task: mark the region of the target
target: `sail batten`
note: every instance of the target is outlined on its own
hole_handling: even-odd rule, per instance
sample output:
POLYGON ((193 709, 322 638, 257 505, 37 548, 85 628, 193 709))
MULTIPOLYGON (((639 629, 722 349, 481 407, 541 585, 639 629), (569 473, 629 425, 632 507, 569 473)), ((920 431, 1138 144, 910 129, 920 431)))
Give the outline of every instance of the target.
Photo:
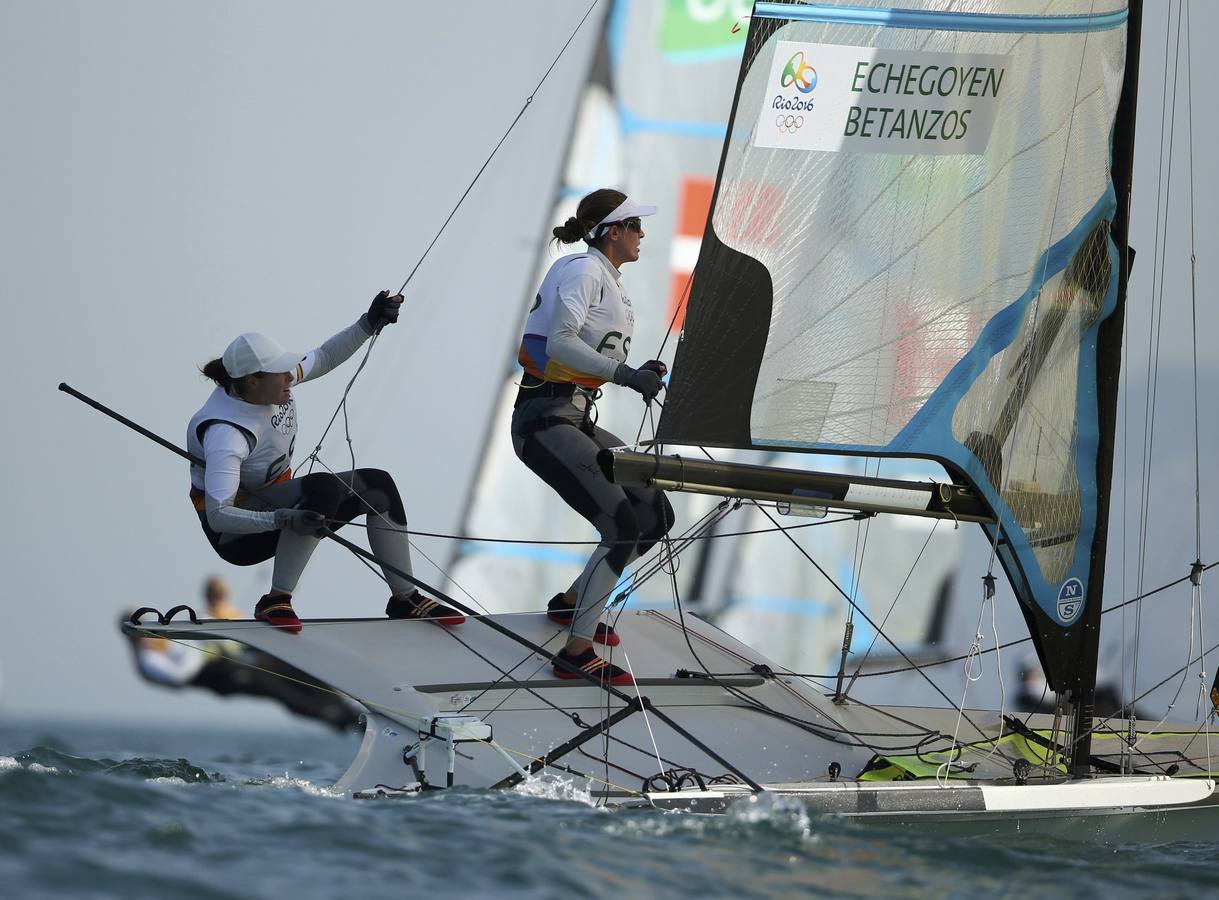
POLYGON ((1110 142, 1125 71, 1125 3, 913 0, 897 10, 881 4, 759 3, 752 19, 728 137, 659 436, 662 443, 933 459, 975 487, 993 514, 992 539, 1022 602, 1064 634, 1082 615, 1097 522, 1097 332, 1117 303, 1117 251, 1109 233, 1118 207, 1110 178, 1110 142))

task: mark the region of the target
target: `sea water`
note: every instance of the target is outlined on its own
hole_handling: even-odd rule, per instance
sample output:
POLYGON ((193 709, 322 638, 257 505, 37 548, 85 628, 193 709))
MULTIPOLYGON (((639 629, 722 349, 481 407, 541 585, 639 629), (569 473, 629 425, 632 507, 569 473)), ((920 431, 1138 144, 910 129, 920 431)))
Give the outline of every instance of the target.
POLYGON ((1219 882, 1219 843, 1208 840, 1158 845, 1109 845, 1025 836, 1007 839, 942 838, 911 829, 880 828, 811 815, 791 799, 761 799, 724 816, 604 810, 562 778, 541 778, 514 791, 452 790, 399 800, 355 801, 330 791, 358 748, 358 737, 315 729, 274 731, 0 721, 0 897, 283 898, 449 896, 595 897, 884 896, 979 897, 1064 895, 1106 897, 1213 895, 1219 882))

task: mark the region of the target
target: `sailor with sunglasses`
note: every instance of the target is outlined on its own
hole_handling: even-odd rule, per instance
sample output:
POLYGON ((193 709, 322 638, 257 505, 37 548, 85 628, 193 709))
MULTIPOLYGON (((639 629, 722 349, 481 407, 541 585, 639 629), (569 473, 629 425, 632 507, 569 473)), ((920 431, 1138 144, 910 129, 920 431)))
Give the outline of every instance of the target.
POLYGON ((661 539, 673 523, 672 507, 660 490, 624 488, 607 480, 595 461, 603 448, 622 446, 624 441, 594 424, 593 405, 607 381, 637 391, 648 404, 659 393, 667 367, 656 359, 633 369, 626 362, 634 327, 634 310, 621 282, 621 265, 638 260, 644 232, 641 218, 654 214, 657 207, 640 204, 613 189, 600 189, 582 199, 574 216, 552 231, 556 241, 567 244, 585 241, 587 251, 560 257, 546 274, 527 319, 518 357, 524 371, 512 421, 513 446, 519 458, 599 531, 601 539, 576 582, 549 602, 550 619, 570 626, 570 636, 553 669, 556 678, 580 678, 577 669, 610 684, 631 684, 631 674, 597 655, 592 643, 615 647, 620 641, 613 628, 599 620, 625 567, 661 539))

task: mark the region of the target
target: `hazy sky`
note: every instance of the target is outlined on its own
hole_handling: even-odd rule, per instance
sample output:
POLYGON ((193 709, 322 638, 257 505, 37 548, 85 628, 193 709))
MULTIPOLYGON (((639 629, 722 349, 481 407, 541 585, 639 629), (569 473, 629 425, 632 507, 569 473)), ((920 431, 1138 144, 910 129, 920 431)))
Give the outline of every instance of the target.
MULTIPOLYGON (((305 351, 357 318, 377 289, 399 286, 586 7, 582 0, 475 1, 454 16, 445 4, 269 2, 7 2, 0 4, 0 178, 1 275, 6 322, 3 363, 10 422, 3 448, 9 522, 4 530, 0 713, 95 714, 109 716, 264 718, 267 708, 157 690, 138 682, 113 623, 120 607, 195 602, 204 575, 224 570, 245 609, 266 587, 266 569, 229 569, 209 550, 188 503, 185 463, 54 390, 64 380, 176 442, 207 391, 195 370, 240 331, 261 330, 305 351)), ((425 530, 453 530, 542 237, 571 108, 596 30, 586 26, 410 285, 402 322, 385 332, 351 398, 351 426, 358 462, 391 469, 404 492, 413 526, 425 530)), ((1182 574, 1192 556, 1192 420, 1180 367, 1188 364, 1188 190, 1182 93, 1178 115, 1162 359, 1178 368, 1158 401, 1157 447, 1171 463, 1157 475, 1156 540, 1148 583, 1182 574)), ((1209 90, 1215 66, 1199 49, 1194 103, 1200 352, 1203 356, 1203 477, 1219 440, 1209 420, 1219 381, 1215 287, 1218 110, 1209 90)), ((1131 372, 1137 384, 1146 371, 1166 3, 1152 0, 1145 28, 1134 239, 1141 255, 1131 288, 1131 372)), ((323 545, 301 583, 298 606, 304 615, 380 615, 385 589, 345 552, 323 545)), ((353 368, 300 390, 301 451, 311 448, 353 368)), ((1192 34, 1219 34, 1217 4, 1198 3, 1192 34)), ((341 431, 330 438, 324 456, 337 469, 345 464, 341 431)), ((1023 633, 1008 609, 1005 638, 1023 633)), ((443 558, 448 548, 424 540, 422 549, 443 558)), ((1213 505, 1219 485, 1204 483, 1204 501, 1213 505)), ((1129 440, 1142 442, 1141 413, 1129 440)), ((1208 557, 1219 558, 1213 526, 1208 557)))

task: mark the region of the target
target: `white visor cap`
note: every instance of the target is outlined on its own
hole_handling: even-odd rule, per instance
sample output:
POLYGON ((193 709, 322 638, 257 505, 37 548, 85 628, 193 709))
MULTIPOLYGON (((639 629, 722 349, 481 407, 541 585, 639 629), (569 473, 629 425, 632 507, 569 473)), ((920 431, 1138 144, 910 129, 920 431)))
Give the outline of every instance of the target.
POLYGON ((286 351, 280 344, 263 334, 252 332, 241 334, 230 343, 223 353, 222 362, 226 371, 231 378, 238 378, 260 372, 273 373, 284 373, 293 371, 305 356, 303 354, 286 351))
POLYGON ((630 218, 650 216, 656 213, 658 208, 653 205, 640 204, 628 197, 614 210, 588 232, 585 239, 589 241, 595 240, 599 235, 601 228, 618 223, 630 218))

